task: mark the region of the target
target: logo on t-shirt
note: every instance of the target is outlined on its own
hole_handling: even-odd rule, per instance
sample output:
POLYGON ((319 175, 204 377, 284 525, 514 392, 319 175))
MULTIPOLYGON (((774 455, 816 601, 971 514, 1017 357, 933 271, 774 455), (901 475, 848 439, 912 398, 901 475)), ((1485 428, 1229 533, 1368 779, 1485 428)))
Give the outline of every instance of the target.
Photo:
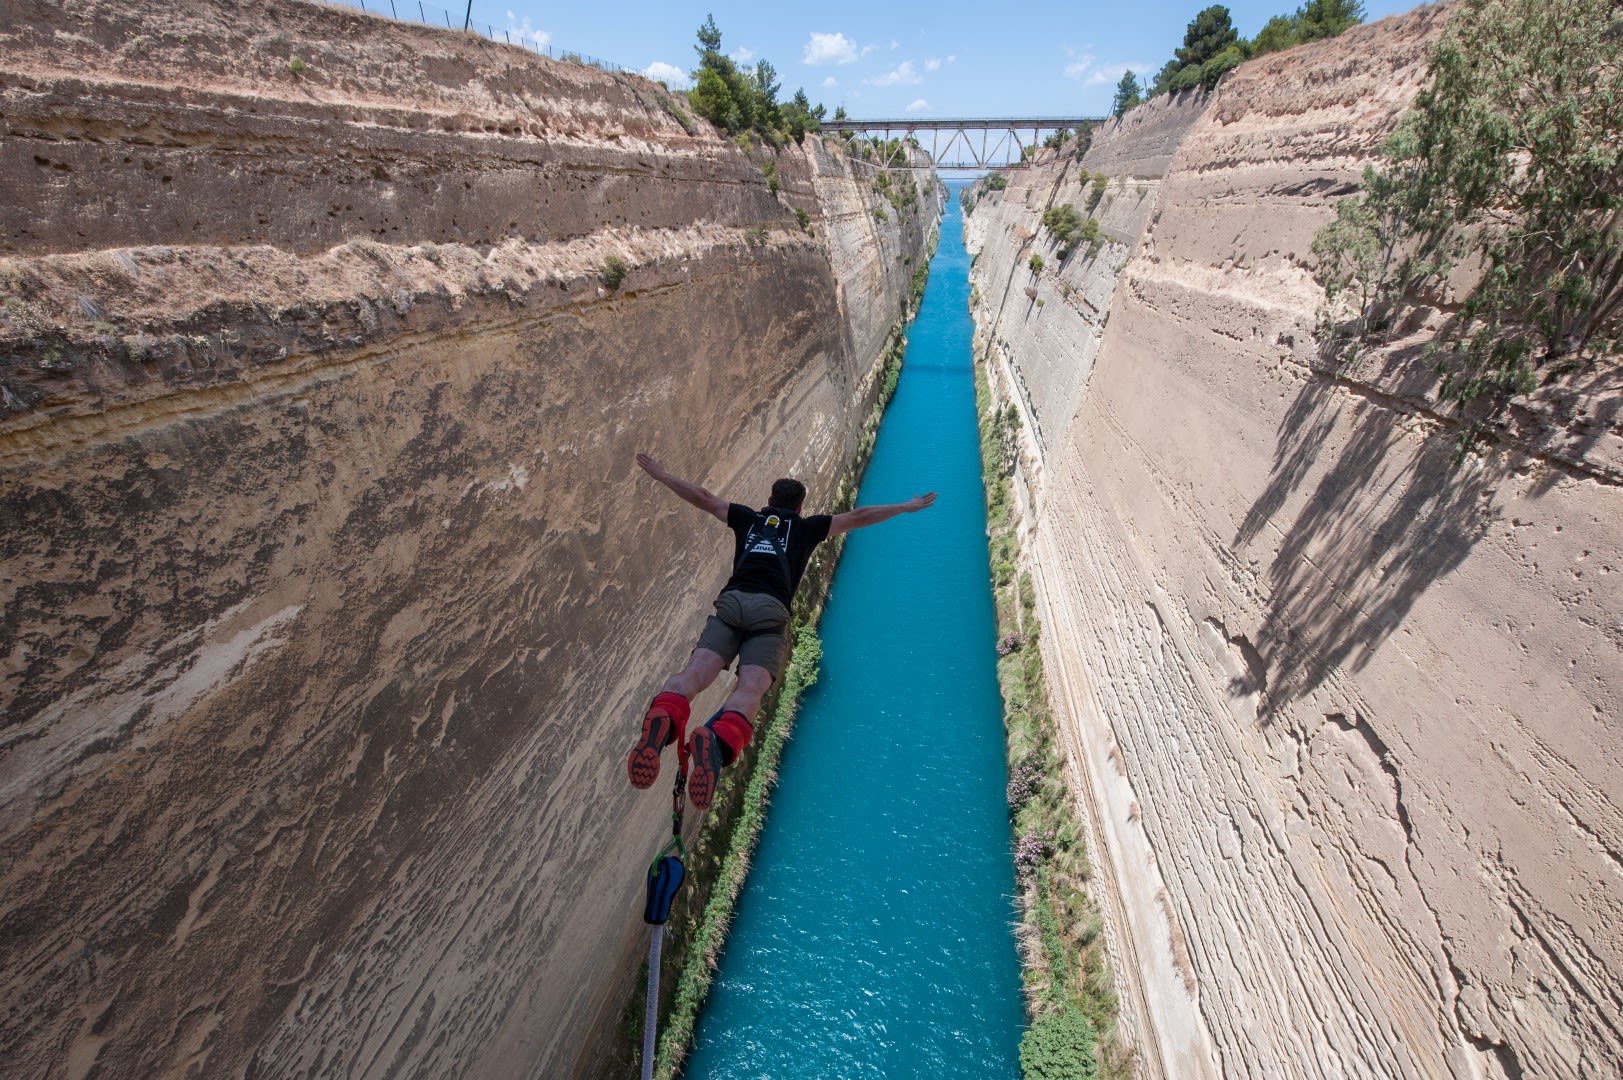
POLYGON ((745 554, 761 554, 785 558, 787 551, 788 530, 787 524, 776 514, 759 518, 746 537, 745 554))

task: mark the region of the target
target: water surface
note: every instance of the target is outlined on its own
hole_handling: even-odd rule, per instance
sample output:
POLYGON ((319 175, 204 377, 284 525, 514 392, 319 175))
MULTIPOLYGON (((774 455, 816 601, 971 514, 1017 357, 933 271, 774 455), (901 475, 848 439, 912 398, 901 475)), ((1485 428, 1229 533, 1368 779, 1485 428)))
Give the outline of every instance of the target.
POLYGON ((851 534, 821 627, 824 654, 820 680, 804 699, 752 867, 684 1075, 689 1078, 1016 1078, 1023 1017, 1018 956, 1012 931, 1014 880, 1005 797, 1004 741, 995 667, 995 633, 973 389, 968 271, 955 188, 918 317, 911 328, 901 383, 887 413, 858 499, 861 504, 897 502, 929 489, 940 493, 935 507, 851 534))

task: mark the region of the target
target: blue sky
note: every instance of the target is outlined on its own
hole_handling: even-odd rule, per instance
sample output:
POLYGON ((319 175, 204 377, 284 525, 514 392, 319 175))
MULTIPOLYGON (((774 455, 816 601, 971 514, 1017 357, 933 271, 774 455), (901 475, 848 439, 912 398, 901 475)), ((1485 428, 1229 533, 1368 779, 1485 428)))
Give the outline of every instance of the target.
MULTIPOLYGON (((811 5, 713 0, 579 4, 473 0, 473 23, 541 43, 671 79, 694 68, 696 31, 710 13, 721 30, 723 51, 751 65, 762 57, 776 66, 786 99, 802 86, 812 101, 845 108, 854 117, 961 117, 1103 115, 1108 111, 1117 81, 1128 66, 1148 80, 1170 56, 1204 0, 1131 0, 1125 3, 1027 2, 1011 10, 995 0, 901 3, 837 0, 811 5)), ((1237 0, 1227 5, 1240 34, 1253 37, 1271 16, 1293 12, 1300 0, 1237 0)), ((1417 0, 1364 0, 1368 21, 1414 9, 1417 0)), ((438 0, 460 27, 466 3, 438 0)), ((400 13, 415 12, 419 0, 394 0, 400 13)), ((367 9, 389 11, 389 0, 365 0, 367 9)))

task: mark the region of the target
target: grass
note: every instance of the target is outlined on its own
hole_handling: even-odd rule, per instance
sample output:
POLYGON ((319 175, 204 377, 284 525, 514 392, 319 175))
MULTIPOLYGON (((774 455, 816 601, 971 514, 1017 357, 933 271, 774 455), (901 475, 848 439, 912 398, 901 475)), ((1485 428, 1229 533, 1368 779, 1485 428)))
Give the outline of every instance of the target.
POLYGON ((1084 887, 1092 873, 1084 826, 1065 778, 1063 758, 1056 745, 1057 728, 1047 695, 1033 580, 1019 571, 1018 512, 1013 499, 1013 477, 1018 457, 1020 418, 1014 403, 994 410, 985 365, 976 365, 975 376, 988 516, 989 549, 998 629, 998 675, 1004 702, 1011 826, 1015 836, 1021 918, 1019 928, 1029 1026, 1021 1055, 1030 1076, 1049 1075, 1057 1047, 1080 1047, 1066 1074, 1122 1080, 1135 1074, 1131 1049, 1122 1044, 1116 1025, 1118 1004, 1102 936, 1102 915, 1084 887), (1088 1024, 1063 1021, 1080 1012, 1088 1024), (1077 1031, 1092 1033, 1078 1042, 1077 1031), (1053 1036, 1062 1027, 1066 1037, 1053 1036))

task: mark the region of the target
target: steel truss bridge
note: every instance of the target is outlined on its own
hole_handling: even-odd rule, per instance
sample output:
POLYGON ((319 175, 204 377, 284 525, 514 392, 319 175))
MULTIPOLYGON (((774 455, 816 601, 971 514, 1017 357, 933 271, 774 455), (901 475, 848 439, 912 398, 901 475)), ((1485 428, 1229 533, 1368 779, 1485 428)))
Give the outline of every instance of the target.
POLYGON ((1063 129, 1077 129, 1102 123, 1104 117, 1040 117, 1036 118, 823 120, 819 126, 824 133, 854 133, 888 141, 898 138, 905 142, 910 139, 927 152, 938 169, 979 170, 1020 166, 1027 163, 1026 154, 1028 148, 1040 146, 1043 137, 1063 129))

